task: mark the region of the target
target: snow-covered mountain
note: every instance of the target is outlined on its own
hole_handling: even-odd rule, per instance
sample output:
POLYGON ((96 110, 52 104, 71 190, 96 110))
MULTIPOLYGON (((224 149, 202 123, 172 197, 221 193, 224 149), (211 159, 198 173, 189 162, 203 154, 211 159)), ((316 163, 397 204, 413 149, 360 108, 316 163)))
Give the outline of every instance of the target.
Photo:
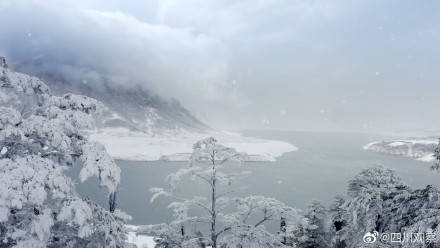
POLYGON ((104 119, 102 123, 104 127, 124 127, 136 131, 151 133, 160 133, 164 131, 177 130, 181 129, 191 131, 206 131, 210 129, 209 127, 200 121, 188 110, 184 107, 176 99, 167 100, 140 86, 136 86, 126 87, 119 85, 102 82, 99 84, 90 84, 86 81, 71 83, 66 80, 50 76, 44 75, 43 78, 47 83, 55 94, 64 94, 69 92, 88 96, 96 99, 102 102, 112 111, 112 115, 104 119))
POLYGON ((167 100, 140 86, 133 86, 129 87, 103 82, 92 84, 86 81, 78 82, 72 82, 59 76, 35 73, 35 66, 32 72, 42 79, 51 89, 52 93, 59 95, 70 93, 85 95, 101 101, 108 109, 107 113, 97 121, 97 129, 89 131, 90 139, 102 143, 110 154, 116 159, 145 161, 160 160, 182 161, 188 159, 192 146, 195 142, 208 136, 216 137, 222 143, 248 154, 248 161, 273 161, 284 153, 296 150, 296 147, 286 142, 245 137, 237 133, 214 130, 199 120, 176 100, 167 100))
POLYGON ((409 157, 414 158, 421 161, 430 162, 434 160, 433 154, 435 147, 438 143, 438 139, 434 137, 419 137, 415 138, 395 139, 379 141, 372 142, 364 146, 364 149, 388 154, 393 155, 397 155, 409 157))

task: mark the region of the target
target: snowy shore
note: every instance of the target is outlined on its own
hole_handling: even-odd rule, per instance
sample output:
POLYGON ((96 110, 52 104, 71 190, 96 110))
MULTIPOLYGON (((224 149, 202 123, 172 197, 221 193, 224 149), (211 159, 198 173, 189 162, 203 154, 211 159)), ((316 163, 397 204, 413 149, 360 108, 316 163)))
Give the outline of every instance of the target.
POLYGON ((247 161, 275 161, 275 159, 285 153, 298 150, 295 146, 286 142, 274 140, 269 140, 242 136, 238 133, 226 132, 194 133, 189 132, 169 133, 164 133, 159 135, 133 131, 125 128, 105 128, 98 131, 90 132, 89 138, 104 145, 111 156, 116 159, 138 161, 154 161, 158 160, 175 161, 187 161, 193 145, 196 141, 209 136, 213 136, 221 143, 227 146, 235 148, 237 151, 247 153, 249 157, 247 161))
POLYGON ((363 147, 365 150, 369 150, 377 152, 384 153, 392 155, 397 155, 414 158, 420 161, 428 162, 432 162, 434 160, 433 153, 434 149, 438 142, 438 140, 432 137, 421 138, 415 138, 397 139, 385 141, 378 141, 372 142, 368 144, 363 147))

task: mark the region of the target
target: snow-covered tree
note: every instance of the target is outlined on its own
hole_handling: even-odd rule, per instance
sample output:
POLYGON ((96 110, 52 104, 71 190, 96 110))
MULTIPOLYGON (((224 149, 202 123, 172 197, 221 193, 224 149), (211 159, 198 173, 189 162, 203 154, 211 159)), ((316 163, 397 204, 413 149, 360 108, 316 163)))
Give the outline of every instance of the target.
POLYGON ((313 200, 306 208, 304 211, 303 216, 297 225, 292 226, 291 229, 293 243, 299 248, 323 248, 330 247, 330 242, 328 238, 328 229, 329 231, 328 222, 327 211, 323 205, 317 200, 313 200))
POLYGON ((437 145, 434 150, 434 154, 433 154, 435 161, 434 159, 434 163, 431 167, 431 169, 436 171, 439 172, 440 170, 440 137, 437 145))
POLYGON ((345 227, 347 224, 345 219, 347 214, 345 207, 345 198, 341 195, 337 195, 334 200, 334 201, 330 206, 328 212, 328 217, 330 220, 329 227, 328 231, 330 239, 330 243, 332 247, 341 248, 346 247, 345 242, 339 235, 344 232, 343 227, 345 227))
MULTIPOLYGON (((295 210, 274 199, 261 196, 252 196, 241 198, 228 196, 233 191, 229 188, 234 179, 244 176, 247 172, 235 173, 226 173, 222 170, 228 161, 240 162, 246 158, 246 154, 239 153, 233 149, 219 144, 215 138, 209 137, 194 144, 189 166, 168 176, 165 181, 170 185, 169 190, 158 188, 150 189, 153 193, 152 202, 160 195, 171 197, 177 200, 169 205, 175 215, 175 220, 166 227, 165 232, 161 236, 167 238, 161 242, 172 243, 178 243, 183 247, 193 247, 202 246, 201 243, 208 244, 214 248, 219 247, 279 247, 283 246, 277 236, 269 233, 264 227, 264 223, 273 220, 280 220, 282 215, 288 218, 292 218, 297 215, 295 210), (208 197, 196 196, 188 198, 177 195, 176 189, 179 183, 187 177, 200 180, 206 185, 209 192, 208 197), (188 214, 193 207, 204 213, 196 216, 188 214), (192 226, 194 230, 184 233, 180 232, 182 226, 192 226), (206 236, 199 235, 206 229, 210 230, 206 236), (208 225, 207 229, 203 224, 208 225)), ((163 225, 159 225, 159 230, 164 230, 163 225)))
POLYGON ((70 178, 65 175, 67 168, 76 164, 81 164, 80 179, 84 181, 93 176, 97 177, 101 186, 106 189, 110 197, 109 201, 114 207, 115 195, 120 179, 120 169, 107 153, 102 145, 88 141, 81 130, 93 127, 94 115, 102 114, 105 108, 101 103, 88 97, 70 94, 62 96, 54 96, 43 82, 36 78, 9 70, 4 58, 0 58, 0 233, 0 247, 122 247, 124 240, 124 232, 123 219, 128 218, 125 214, 113 208, 112 213, 88 200, 79 197, 70 178))
POLYGON ((334 228, 333 247, 419 247, 423 248, 438 247, 438 240, 440 233, 440 190, 428 185, 425 189, 413 190, 409 187, 397 176, 395 172, 389 169, 379 167, 364 170, 350 182, 346 199, 338 198, 335 204, 331 207, 330 214, 334 228), (366 244, 363 240, 363 236, 367 233, 376 233, 383 234, 400 234, 402 242, 398 243, 387 241, 382 242, 379 235, 374 244, 366 244), (411 233, 433 234, 434 239, 415 242, 408 240, 411 233))
POLYGON ((222 215, 223 228, 216 235, 221 237, 219 243, 227 247, 250 247, 285 247, 280 236, 268 232, 263 225, 268 221, 279 221, 282 217, 290 222, 298 221, 298 211, 273 198, 270 198, 262 196, 250 196, 242 198, 234 198, 236 212, 224 213, 222 215))
POLYGON ((344 223, 337 235, 340 241, 344 243, 349 247, 358 247, 359 244, 363 243, 362 239, 364 234, 368 232, 383 232, 386 226, 388 217, 385 209, 386 205, 385 199, 392 195, 404 194, 407 188, 398 176, 392 170, 380 167, 377 167, 364 170, 349 182, 348 193, 348 200, 340 203, 344 205, 338 207, 344 209, 346 213, 344 217, 339 216, 338 220, 334 220, 333 223, 337 221, 344 223))

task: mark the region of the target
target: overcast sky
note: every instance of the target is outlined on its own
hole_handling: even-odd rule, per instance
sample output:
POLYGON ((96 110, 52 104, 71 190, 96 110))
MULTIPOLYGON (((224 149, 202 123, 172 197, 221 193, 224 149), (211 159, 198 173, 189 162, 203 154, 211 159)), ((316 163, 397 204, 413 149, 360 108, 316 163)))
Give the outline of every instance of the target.
POLYGON ((427 129, 440 129, 440 1, 370 0, 361 1, 275 0, 216 1, 202 0, 123 1, 109 0, 42 1, 0 0, 0 54, 6 55, 13 68, 28 64, 44 72, 62 73, 76 82, 98 80, 103 77, 128 86, 140 84, 167 98, 176 98, 202 120, 215 127, 229 129, 259 129, 263 128, 309 130, 393 131, 427 129))

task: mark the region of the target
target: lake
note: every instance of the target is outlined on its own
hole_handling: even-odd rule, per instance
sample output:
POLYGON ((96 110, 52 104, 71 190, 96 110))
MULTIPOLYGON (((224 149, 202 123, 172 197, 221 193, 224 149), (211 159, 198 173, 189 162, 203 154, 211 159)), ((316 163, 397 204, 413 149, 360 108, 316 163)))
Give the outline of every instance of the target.
MULTIPOLYGON (((262 195, 275 198, 293 207, 302 208, 313 199, 318 199, 328 206, 335 195, 345 193, 349 180, 363 169, 374 166, 382 165, 396 170, 406 183, 415 188, 423 187, 428 184, 439 186, 440 182, 440 176, 430 171, 430 164, 403 157, 389 155, 363 150, 362 146, 372 141, 384 138, 379 135, 365 134, 275 131, 247 131, 242 134, 249 136, 287 141, 298 147, 298 151, 286 153, 275 162, 248 162, 241 164, 231 164, 226 167, 228 171, 252 171, 251 175, 233 183, 232 187, 238 190, 238 195, 262 195)), ((149 162, 121 161, 117 161, 122 171, 121 180, 118 195, 119 208, 134 217, 130 224, 153 224, 166 222, 172 219, 171 211, 166 208, 170 201, 166 199, 160 199, 150 204, 151 194, 148 189, 152 187, 166 187, 164 179, 167 175, 187 165, 187 162, 165 162, 161 161, 149 162)), ((96 178, 76 186, 81 195, 88 196, 103 206, 107 207, 106 193, 97 186, 96 178)), ((181 194, 193 193, 208 196, 208 191, 204 184, 192 180, 180 187, 181 194)), ((79 169, 74 169, 69 173, 75 177, 79 169)))

